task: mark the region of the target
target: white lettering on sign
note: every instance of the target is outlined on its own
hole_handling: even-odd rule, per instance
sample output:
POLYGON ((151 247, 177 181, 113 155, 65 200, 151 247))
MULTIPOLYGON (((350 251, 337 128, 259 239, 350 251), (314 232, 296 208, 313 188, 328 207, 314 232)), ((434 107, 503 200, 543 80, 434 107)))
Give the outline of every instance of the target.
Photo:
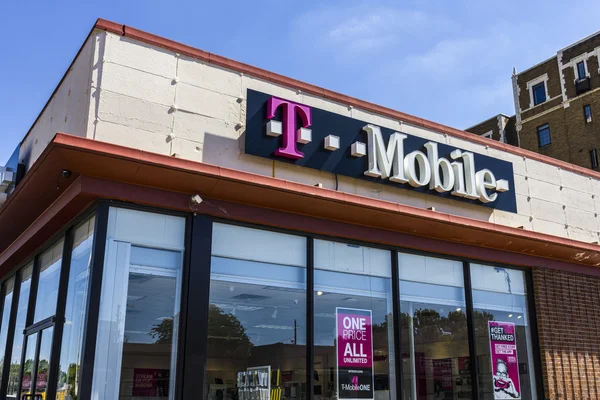
POLYGON ((429 190, 434 190, 441 193, 450 191, 452 195, 488 203, 496 200, 498 192, 509 191, 508 183, 505 179, 497 180, 492 172, 488 169, 476 170, 474 157, 473 153, 459 150, 454 150, 450 155, 451 161, 438 155, 438 144, 434 142, 428 142, 424 145, 425 153, 417 150, 405 155, 403 143, 407 135, 396 132, 391 135, 386 148, 380 127, 368 124, 363 128, 368 136, 368 169, 363 173, 367 176, 385 179, 399 183, 408 183, 414 187, 422 187, 428 185, 429 190))

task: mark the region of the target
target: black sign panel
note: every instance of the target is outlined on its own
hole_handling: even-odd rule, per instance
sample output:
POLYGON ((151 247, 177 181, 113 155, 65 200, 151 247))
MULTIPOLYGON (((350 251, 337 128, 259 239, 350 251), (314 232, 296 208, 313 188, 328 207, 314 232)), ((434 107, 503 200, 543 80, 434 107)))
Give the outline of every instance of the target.
MULTIPOLYGON (((362 129, 369 123, 316 108, 302 105, 249 89, 247 95, 247 107, 245 149, 247 154, 271 159, 382 184, 393 186, 459 201, 511 212, 517 212, 514 184, 513 165, 509 162, 473 152, 475 170, 489 169, 496 179, 508 181, 508 190, 497 193, 496 200, 484 204, 478 199, 470 199, 452 195, 450 191, 440 192, 429 189, 429 185, 414 187, 406 183, 393 182, 389 180, 364 175, 368 168, 369 156, 356 157, 351 154, 352 143, 359 142, 367 144, 367 133, 362 129), (294 131, 304 126, 311 131, 310 141, 301 141, 294 144, 299 155, 282 154, 281 150, 285 145, 285 124, 291 105, 295 105, 297 109, 294 113, 294 131), (277 136, 267 135, 269 121, 283 122, 283 132, 277 136), (325 138, 332 134, 339 137, 339 149, 332 151, 325 148, 325 138)), ((423 151, 425 144, 429 142, 436 143, 427 139, 407 134, 407 138, 403 142, 405 155, 417 150, 423 151)), ((437 143, 440 158, 451 160, 450 153, 461 149, 441 143, 437 143)), ((385 144, 389 143, 390 136, 396 131, 380 126, 381 133, 385 144)))

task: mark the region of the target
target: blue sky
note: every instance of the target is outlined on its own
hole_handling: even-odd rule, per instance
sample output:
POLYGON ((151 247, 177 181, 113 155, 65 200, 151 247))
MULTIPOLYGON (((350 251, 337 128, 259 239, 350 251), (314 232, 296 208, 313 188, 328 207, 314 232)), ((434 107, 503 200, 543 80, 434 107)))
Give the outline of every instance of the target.
POLYGON ((0 2, 0 163, 4 163, 26 133, 59 81, 97 18, 101 17, 141 29, 212 52, 330 89, 458 128, 465 128, 500 112, 513 115, 514 109, 510 76, 513 66, 521 71, 555 54, 557 50, 600 29, 600 7, 597 0, 557 1, 420 0, 392 1, 369 0, 317 1, 270 0, 260 1, 162 1, 144 0, 62 1, 48 0, 10 1, 0 2))

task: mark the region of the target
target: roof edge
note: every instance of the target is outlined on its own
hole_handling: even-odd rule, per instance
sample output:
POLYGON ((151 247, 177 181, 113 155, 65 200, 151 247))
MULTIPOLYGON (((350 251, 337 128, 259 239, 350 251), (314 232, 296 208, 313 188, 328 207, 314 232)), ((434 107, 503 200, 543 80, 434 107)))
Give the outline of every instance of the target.
POLYGON ((102 142, 58 132, 51 142, 52 147, 72 148, 93 153, 104 153, 112 157, 131 160, 140 163, 150 164, 187 172, 209 176, 232 181, 244 182, 250 185, 270 188, 312 197, 319 197, 324 200, 344 203, 393 213, 417 216, 425 220, 444 223, 467 228, 500 233, 504 235, 547 243, 551 243, 580 250, 598 252, 598 245, 538 232, 498 224, 462 216, 454 215, 399 203, 318 187, 281 179, 190 160, 172 157, 114 144, 102 142))
POLYGON ((525 157, 551 165, 576 173, 593 177, 600 180, 600 173, 528 150, 474 134, 421 118, 320 87, 230 59, 195 48, 157 35, 102 19, 98 19, 95 28, 119 34, 139 41, 194 58, 232 70, 318 96, 333 101, 358 108, 387 117, 400 120, 423 128, 450 135, 458 138, 519 156, 525 157))

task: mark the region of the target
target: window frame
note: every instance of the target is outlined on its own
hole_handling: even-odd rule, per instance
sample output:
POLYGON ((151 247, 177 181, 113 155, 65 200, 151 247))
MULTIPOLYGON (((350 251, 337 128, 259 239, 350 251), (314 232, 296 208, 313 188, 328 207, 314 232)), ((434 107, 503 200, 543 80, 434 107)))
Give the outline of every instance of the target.
MULTIPOLYGON (((92 248, 86 310, 99 307, 108 222, 108 211, 110 207, 128 208, 162 214, 186 216, 185 237, 185 249, 183 256, 180 321, 177 356, 175 400, 197 395, 197 388, 204 388, 204 376, 197 371, 204 371, 206 363, 208 303, 209 305, 212 228, 215 222, 296 235, 307 239, 306 253, 307 276, 306 280, 307 348, 307 376, 314 376, 314 287, 314 240, 319 239, 386 250, 391 253, 394 336, 393 343, 396 354, 401 354, 402 348, 400 333, 400 284, 398 262, 398 253, 414 254, 462 262, 463 264, 470 356, 476 363, 476 352, 470 349, 477 344, 470 337, 474 334, 472 293, 470 269, 471 263, 475 263, 501 267, 525 272, 529 321, 532 338, 539 337, 531 268, 484 261, 476 258, 452 256, 396 246, 392 246, 335 236, 321 235, 290 229, 284 229, 204 215, 198 215, 118 202, 100 201, 93 205, 67 227, 51 238, 43 248, 4 277, 0 283, 15 278, 8 330, 10 342, 14 333, 14 323, 20 290, 20 271, 39 254, 47 249, 62 235, 67 235, 85 220, 95 214, 94 238, 92 248), (194 353, 194 357, 183 356, 194 353), (188 312, 193 307, 194 312, 188 312)), ((86 312, 81 355, 80 399, 86 399, 86 378, 90 384, 93 373, 95 345, 99 314, 86 312)), ((56 392, 56 380, 52 383, 50 376, 59 369, 53 365, 60 361, 60 347, 62 343, 62 334, 54 333, 53 338, 47 396, 56 392)), ((538 396, 543 394, 543 380, 540 348, 533 347, 533 356, 535 375, 535 386, 538 396)), ((65 264, 72 254, 72 246, 64 245, 61 269, 61 286, 64 279, 68 279, 68 269, 65 264)), ((402 387, 402 357, 395 357, 395 383, 399 394, 402 387)), ((307 379, 307 393, 313 393, 314 379, 307 379)), ((472 382, 478 383, 477 368, 471 368, 472 382)), ((57 303, 66 302, 66 292, 61 291, 57 303)), ((474 399, 478 399, 479 388, 473 384, 474 399)), ((4 297, 0 297, 0 303, 3 307, 4 297)), ((9 368, 5 368, 3 373, 8 373, 9 368)))
POLYGON ((549 123, 544 123, 546 124, 541 125, 536 128, 537 137, 538 141, 538 146, 539 148, 543 148, 548 146, 553 143, 552 142, 551 137, 551 133, 549 123), (541 135, 544 131, 547 131, 548 137, 548 142, 544 144, 542 144, 541 135))
MULTIPOLYGON (((213 222, 240 226, 299 236, 305 236, 307 240, 307 317, 309 321, 307 325, 307 347, 312 349, 307 351, 307 376, 314 376, 314 338, 312 330, 314 326, 312 319, 315 295, 314 290, 314 240, 319 239, 391 251, 392 261, 392 289, 394 333, 394 348, 395 354, 402 354, 400 327, 400 286, 398 258, 399 253, 411 254, 462 262, 467 318, 467 325, 469 340, 469 355, 471 362, 475 367, 471 369, 471 381, 475 382, 472 387, 472 399, 479 400, 479 391, 477 365, 477 352, 471 350, 472 346, 476 351, 474 313, 470 268, 471 263, 522 271, 525 273, 526 296, 529 318, 529 325, 532 338, 539 338, 532 272, 531 268, 484 261, 468 257, 458 257, 394 246, 385 245, 359 240, 354 240, 343 237, 306 233, 289 229, 284 229, 232 220, 217 217, 212 219, 213 222)), ((532 346, 532 356, 535 379, 535 392, 538 397, 543 395, 543 385, 542 360, 539 346, 532 346)), ((401 393, 403 373, 402 357, 396 357, 395 364, 395 381, 397 393, 401 393)), ((307 393, 312 393, 314 380, 308 380, 307 385, 307 393)), ((209 267, 208 276, 211 276, 209 267)), ((206 330, 207 324, 202 329, 206 330)))
POLYGON ((532 86, 534 105, 535 106, 544 103, 547 101, 547 97, 545 91, 545 82, 541 82, 537 84, 532 86), (538 100, 538 89, 543 89, 543 96, 544 96, 543 100, 538 100))
POLYGON ((532 108, 545 103, 551 100, 548 90, 548 86, 547 82, 549 78, 547 73, 527 82, 526 86, 529 94, 530 101, 529 108, 532 108), (537 103, 535 98, 534 91, 534 87, 539 87, 537 86, 542 83, 544 84, 544 88, 545 98, 543 102, 537 103))
MULTIPOLYGON (((93 217, 96 212, 97 204, 92 204, 67 225, 53 235, 32 255, 19 264, 0 281, 2 285, 10 279, 14 278, 13 296, 7 333, 8 336, 5 349, 5 358, 3 369, 2 382, 0 386, 0 398, 5 398, 8 384, 8 376, 10 372, 10 361, 12 357, 12 350, 19 299, 21 295, 21 276, 24 268, 33 262, 33 268, 31 280, 25 330, 23 334, 23 347, 21 357, 21 362, 25 354, 26 347, 25 342, 30 334, 35 331, 52 326, 54 327, 50 348, 51 359, 48 368, 46 398, 56 398, 57 371, 60 355, 60 349, 62 338, 62 328, 64 324, 64 310, 61 319, 60 308, 64 308, 64 304, 66 300, 66 289, 72 246, 72 235, 76 227, 88 219, 93 217), (35 303, 37 295, 37 281, 39 277, 39 257, 45 252, 56 244, 60 239, 65 239, 62 250, 61 269, 59 280, 59 292, 57 300, 56 313, 52 316, 44 319, 34 324, 32 323, 35 310, 35 303), (10 354, 6 351, 10 349, 10 354)), ((21 384, 23 371, 23 361, 21 363, 19 377, 19 392, 21 384)), ((3 307, 4 297, 0 301, 3 307)))

